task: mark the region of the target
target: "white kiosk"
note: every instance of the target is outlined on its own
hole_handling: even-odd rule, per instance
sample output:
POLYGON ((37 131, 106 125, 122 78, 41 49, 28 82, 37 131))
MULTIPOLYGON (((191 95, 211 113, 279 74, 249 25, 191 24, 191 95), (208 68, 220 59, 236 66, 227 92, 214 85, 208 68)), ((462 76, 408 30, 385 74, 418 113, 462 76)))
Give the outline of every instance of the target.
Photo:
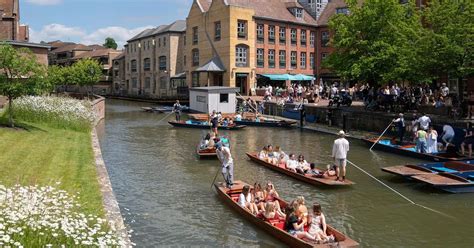
POLYGON ((194 112, 208 113, 212 113, 213 110, 224 113, 235 113, 237 104, 236 95, 239 91, 239 88, 234 87, 213 86, 209 87, 195 87, 189 89, 189 96, 190 110, 194 112))

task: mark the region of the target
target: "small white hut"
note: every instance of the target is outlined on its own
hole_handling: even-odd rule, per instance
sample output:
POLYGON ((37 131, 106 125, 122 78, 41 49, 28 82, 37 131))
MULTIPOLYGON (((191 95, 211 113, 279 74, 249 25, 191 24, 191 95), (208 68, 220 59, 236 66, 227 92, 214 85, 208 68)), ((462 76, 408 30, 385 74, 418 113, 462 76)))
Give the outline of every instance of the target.
POLYGON ((189 98, 190 108, 192 112, 212 113, 213 110, 224 113, 235 113, 237 104, 236 95, 239 91, 239 88, 233 87, 212 86, 210 87, 195 87, 189 89, 189 98))

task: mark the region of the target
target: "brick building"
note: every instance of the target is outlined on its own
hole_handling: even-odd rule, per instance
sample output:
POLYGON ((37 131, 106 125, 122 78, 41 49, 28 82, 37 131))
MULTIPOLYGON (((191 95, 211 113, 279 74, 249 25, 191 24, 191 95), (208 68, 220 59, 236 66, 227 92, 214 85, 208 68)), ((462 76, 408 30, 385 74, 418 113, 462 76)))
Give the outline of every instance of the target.
POLYGON ((125 87, 127 95, 148 98, 169 99, 182 97, 186 97, 186 92, 181 88, 187 88, 185 84, 181 85, 181 78, 185 76, 183 73, 184 69, 183 65, 186 59, 184 55, 184 47, 185 43, 184 36, 186 25, 185 21, 179 20, 171 24, 159 26, 159 27, 145 30, 129 40, 125 46, 125 87))
POLYGON ((267 83, 273 83, 278 80, 280 84, 289 84, 289 79, 280 76, 286 74, 298 74, 309 75, 309 79, 315 74, 316 28, 316 20, 296 1, 289 1, 271 0, 267 1, 227 0, 195 0, 188 15, 186 36, 187 38, 186 55, 189 59, 186 64, 187 80, 190 87, 207 85, 212 86, 222 86, 239 87, 242 94, 249 94, 252 88, 256 88, 258 82, 267 83))
POLYGON ((112 82, 113 80, 112 89, 112 94, 121 96, 123 95, 127 95, 126 81, 125 72, 126 70, 125 65, 126 67, 125 58, 125 52, 122 52, 122 53, 113 59, 112 66, 112 82))

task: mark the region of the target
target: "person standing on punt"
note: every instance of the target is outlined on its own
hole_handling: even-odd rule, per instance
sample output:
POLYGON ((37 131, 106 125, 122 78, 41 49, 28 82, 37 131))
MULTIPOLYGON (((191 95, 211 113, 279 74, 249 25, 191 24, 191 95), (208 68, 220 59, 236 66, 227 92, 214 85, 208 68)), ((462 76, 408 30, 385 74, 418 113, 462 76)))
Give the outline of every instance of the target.
POLYGON ((173 112, 175 112, 175 118, 176 122, 179 122, 180 120, 181 115, 182 107, 179 102, 179 100, 177 100, 175 104, 173 106, 173 112))
POLYGON ((225 146, 219 141, 217 142, 216 143, 216 152, 220 161, 222 165, 222 174, 226 183, 226 188, 231 188, 233 185, 233 159, 231 153, 230 148, 225 146))
POLYGON ((393 120, 394 123, 396 123, 396 125, 400 142, 401 145, 403 143, 403 139, 405 134, 405 123, 404 116, 401 112, 399 115, 399 118, 393 120))
POLYGON ((338 134, 339 138, 334 141, 332 152, 332 157, 335 161, 336 166, 336 180, 337 182, 342 175, 342 181, 345 181, 347 157, 347 154, 349 150, 349 143, 345 137, 345 133, 342 129, 338 134))
POLYGON ((219 118, 215 110, 213 110, 212 114, 210 116, 211 127, 213 132, 217 137, 218 134, 218 130, 217 132, 218 126, 219 118))

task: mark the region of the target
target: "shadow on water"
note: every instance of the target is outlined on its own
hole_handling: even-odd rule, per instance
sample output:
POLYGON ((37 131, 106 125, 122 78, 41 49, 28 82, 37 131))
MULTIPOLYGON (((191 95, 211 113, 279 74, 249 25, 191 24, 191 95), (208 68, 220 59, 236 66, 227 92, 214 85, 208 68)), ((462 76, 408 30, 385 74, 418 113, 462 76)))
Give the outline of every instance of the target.
MULTIPOLYGON (((230 246, 251 247, 285 247, 282 243, 241 218, 220 200, 210 186, 219 167, 218 160, 199 160, 195 153, 196 145, 208 130, 182 129, 156 123, 166 115, 142 112, 139 107, 151 105, 124 101, 108 100, 103 130, 98 130, 103 154, 118 201, 127 218, 126 222, 134 231, 132 239, 141 247, 153 247, 165 245, 216 247, 230 246)), ((306 160, 329 163, 334 136, 292 129, 248 128, 240 131, 223 133, 229 136, 235 163, 235 178, 250 183, 272 181, 282 198, 289 201, 300 195, 305 197, 307 204, 320 203, 330 224, 367 247, 472 247, 474 240, 471 229, 474 225, 474 198, 467 194, 456 195, 441 193, 415 183, 403 181, 381 171, 380 167, 420 162, 417 160, 377 151, 369 152, 367 146, 361 142, 351 141, 350 160, 372 175, 416 202, 444 213, 449 213, 454 219, 448 218, 409 203, 357 169, 348 165, 348 178, 356 183, 353 187, 341 189, 329 189, 308 185, 249 161, 244 152, 260 150, 266 144, 280 145, 284 151, 305 155, 306 160)), ((217 181, 222 181, 220 174, 217 181)))

